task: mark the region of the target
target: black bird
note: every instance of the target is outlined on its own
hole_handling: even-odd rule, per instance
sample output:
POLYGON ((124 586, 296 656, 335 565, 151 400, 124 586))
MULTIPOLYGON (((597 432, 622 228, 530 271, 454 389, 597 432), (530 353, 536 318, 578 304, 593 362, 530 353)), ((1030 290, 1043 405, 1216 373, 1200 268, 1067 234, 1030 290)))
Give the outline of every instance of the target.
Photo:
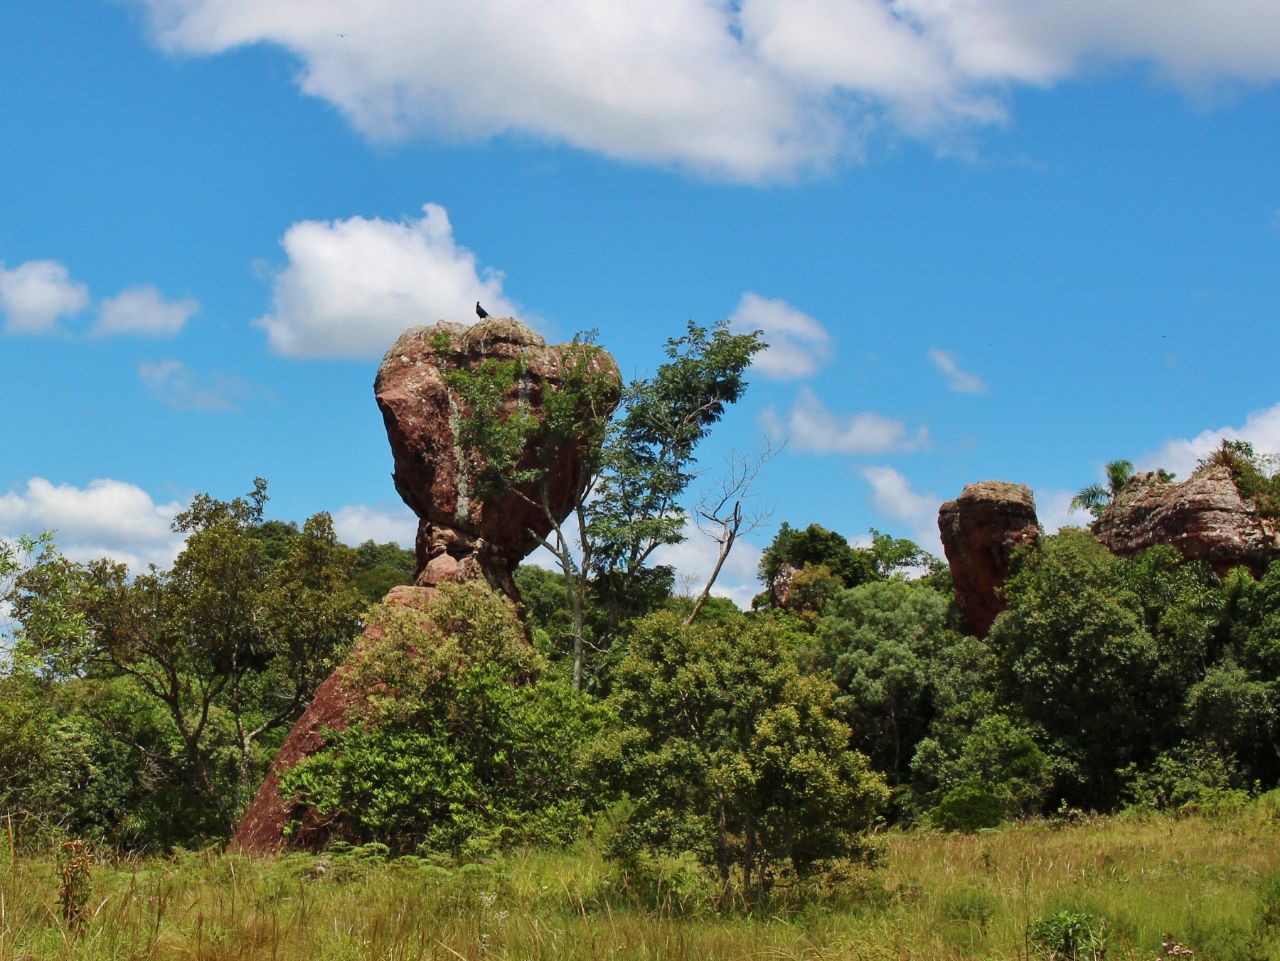
POLYGON ((490 315, 488 313, 480 304, 478 300, 476 303, 476 312, 479 318, 484 319, 490 315))

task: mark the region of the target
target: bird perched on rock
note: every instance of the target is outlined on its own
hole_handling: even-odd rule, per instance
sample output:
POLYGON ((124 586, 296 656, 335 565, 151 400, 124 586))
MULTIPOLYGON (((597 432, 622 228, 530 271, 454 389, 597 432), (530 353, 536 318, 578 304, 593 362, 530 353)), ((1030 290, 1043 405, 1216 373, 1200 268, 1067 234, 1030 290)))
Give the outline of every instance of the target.
POLYGON ((477 300, 475 309, 477 316, 481 319, 486 319, 489 315, 488 313, 480 304, 477 300))

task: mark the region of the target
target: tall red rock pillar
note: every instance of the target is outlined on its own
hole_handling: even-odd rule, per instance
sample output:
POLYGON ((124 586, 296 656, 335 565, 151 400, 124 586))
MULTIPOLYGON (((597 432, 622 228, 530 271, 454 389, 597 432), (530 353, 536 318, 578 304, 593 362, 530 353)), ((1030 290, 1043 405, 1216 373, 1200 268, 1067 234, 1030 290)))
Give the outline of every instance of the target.
POLYGON ((1004 606, 1001 590, 1010 570, 1010 559, 1014 549, 1038 541, 1039 529, 1032 492, 1024 485, 995 481, 983 481, 965 487, 960 497, 941 506, 938 521, 942 543, 955 585, 957 606, 965 630, 976 637, 985 637, 992 623, 1004 606))

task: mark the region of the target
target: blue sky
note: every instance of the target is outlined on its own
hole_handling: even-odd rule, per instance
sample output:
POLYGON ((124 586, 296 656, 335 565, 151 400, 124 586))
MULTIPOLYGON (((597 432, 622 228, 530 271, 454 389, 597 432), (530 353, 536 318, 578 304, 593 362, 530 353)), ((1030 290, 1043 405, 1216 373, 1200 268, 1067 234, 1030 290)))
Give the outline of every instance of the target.
MULTIPOLYGON (((272 515, 293 520, 328 509, 347 539, 405 537, 413 529, 390 484, 391 460, 370 388, 378 357, 405 325, 470 318, 474 299, 524 318, 552 340, 593 327, 629 375, 649 372, 687 319, 763 326, 775 347, 703 456, 710 477, 729 453, 786 441, 757 484, 771 518, 741 550, 723 584, 738 599, 749 597, 756 553, 780 522, 821 523, 854 538, 875 527, 936 547, 936 506, 971 482, 992 477, 1031 484, 1048 525, 1064 523, 1068 497, 1116 456, 1185 472, 1224 433, 1280 450, 1280 6, 1259 0, 1067 2, 1002 0, 657 0, 650 4, 298 0, 68 0, 11 6, 0 42, 0 370, 7 400, 0 415, 0 537, 53 526, 73 556, 108 553, 137 564, 173 557, 167 520, 197 490, 232 497, 260 474, 271 480, 272 515)), ((710 547, 696 539, 669 556, 694 578, 706 567, 710 547)))

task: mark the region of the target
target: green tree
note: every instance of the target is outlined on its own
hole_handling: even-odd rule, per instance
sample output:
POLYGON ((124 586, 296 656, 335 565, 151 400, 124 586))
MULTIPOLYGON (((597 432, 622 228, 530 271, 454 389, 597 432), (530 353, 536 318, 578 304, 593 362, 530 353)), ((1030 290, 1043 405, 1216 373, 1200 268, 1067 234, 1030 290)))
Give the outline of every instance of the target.
POLYGON ((779 576, 785 568, 802 569, 807 565, 825 566, 830 573, 840 578, 845 587, 853 587, 876 579, 875 559, 869 551, 853 548, 845 537, 818 524, 811 524, 802 530, 793 529, 787 522, 783 521, 773 541, 761 555, 760 573, 768 591, 772 592, 779 576))
POLYGON ((854 742, 895 785, 902 783, 917 742, 926 732, 933 713, 933 671, 942 649, 955 639, 946 626, 947 601, 929 588, 901 580, 870 582, 841 592, 831 599, 817 628, 817 638, 827 668, 841 692, 839 703, 854 731, 854 742))
POLYGON ((1160 672, 1160 647, 1145 626, 1142 600, 1127 582, 1123 560, 1110 554, 1086 532, 1069 530, 1040 540, 1040 549, 1023 551, 1020 564, 1004 586, 1008 607, 994 622, 988 641, 998 658, 1002 700, 1044 734, 1043 747, 1054 757, 1064 797, 1075 805, 1105 808, 1116 803, 1121 785, 1117 770, 1132 762, 1145 763, 1161 748, 1156 734, 1165 727, 1150 679, 1160 672))
POLYGON ((254 745, 267 732, 281 729, 297 717, 338 650, 359 630, 360 599, 349 586, 349 552, 336 542, 328 515, 316 515, 284 547, 280 561, 272 565, 255 530, 262 523, 267 484, 259 478, 250 494, 225 502, 200 493, 174 521, 174 530, 187 538, 171 569, 131 575, 124 565, 104 560, 78 566, 57 555, 44 557, 21 576, 14 610, 22 626, 18 649, 46 680, 76 677, 100 681, 127 678, 142 695, 162 705, 179 743, 186 771, 223 825, 229 825, 237 805, 247 798, 257 779, 254 745))
POLYGON ((853 855, 886 795, 882 779, 871 771, 865 756, 849 748, 850 730, 838 717, 831 683, 800 671, 792 651, 794 643, 775 618, 743 615, 685 625, 675 612, 658 612, 636 622, 623 660, 616 668, 610 704, 625 725, 600 746, 600 762, 611 771, 615 784, 629 792, 633 803, 630 819, 611 844, 614 856, 631 863, 644 852, 691 853, 717 875, 722 902, 736 889, 750 902, 760 902, 783 872, 806 875, 822 860, 853 855))
POLYGON ((351 584, 368 604, 379 603, 393 586, 413 583, 416 572, 416 557, 413 551, 391 542, 379 544, 369 539, 355 547, 351 570, 351 584))
POLYGON ((1072 500, 1070 505, 1072 509, 1088 510, 1094 517, 1100 517, 1106 507, 1123 488, 1133 476, 1134 470, 1132 462, 1121 459, 1107 463, 1104 469, 1106 484, 1093 483, 1080 490, 1072 500))

